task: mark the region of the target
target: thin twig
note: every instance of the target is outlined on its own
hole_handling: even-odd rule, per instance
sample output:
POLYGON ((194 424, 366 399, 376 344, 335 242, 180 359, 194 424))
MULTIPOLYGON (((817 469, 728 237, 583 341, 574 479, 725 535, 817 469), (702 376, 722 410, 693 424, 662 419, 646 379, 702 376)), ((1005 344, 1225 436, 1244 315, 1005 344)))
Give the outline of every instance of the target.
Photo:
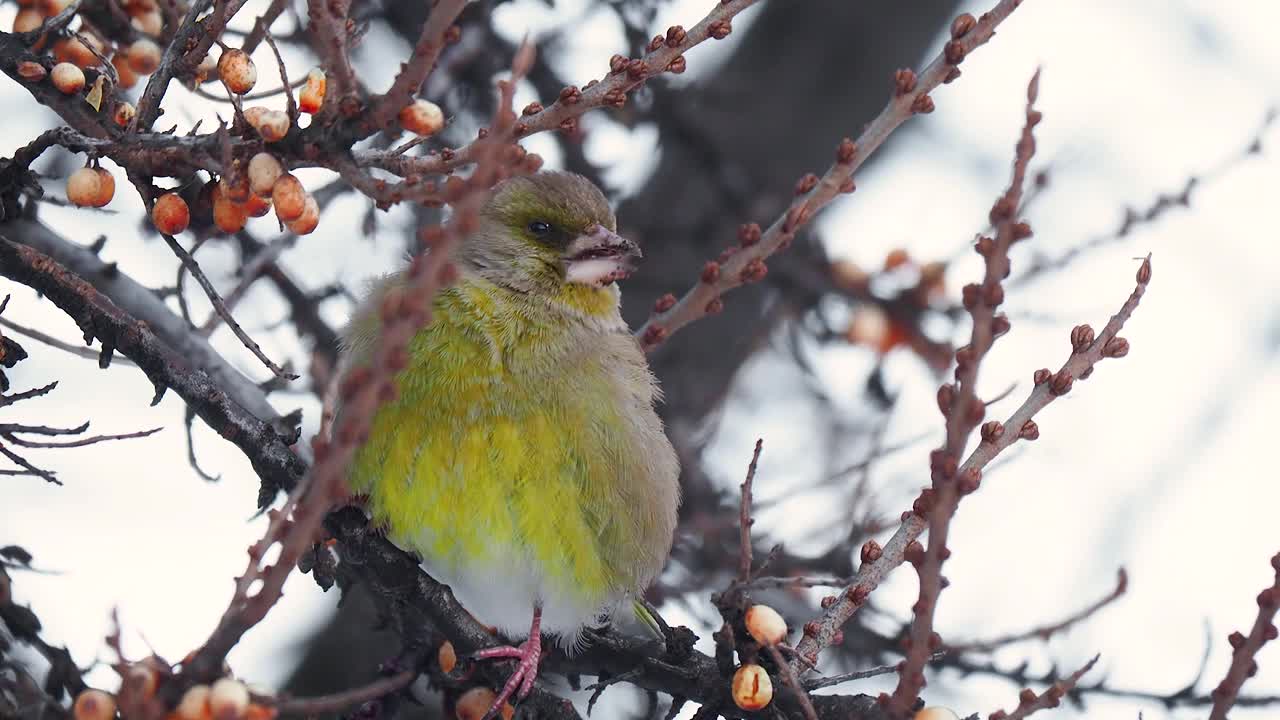
POLYGON ((1079 669, 1067 677, 1053 684, 1042 693, 1037 694, 1029 689, 1024 689, 1020 695, 1019 703, 1013 712, 995 711, 990 716, 990 720, 1022 720, 1040 710, 1053 708, 1059 705, 1062 697, 1075 688, 1084 674, 1093 668, 1100 656, 1096 655, 1079 669))
POLYGON ((1280 552, 1270 559, 1275 574, 1273 583, 1257 595, 1258 612, 1253 625, 1247 637, 1237 631, 1228 638, 1233 650, 1231 664, 1225 677, 1212 693, 1213 706, 1208 720, 1226 720, 1228 712, 1236 702, 1239 691, 1247 679, 1256 673, 1257 665, 1255 658, 1262 646, 1277 637, 1277 628, 1273 623, 1280 605, 1280 552))
POLYGON ((195 259, 171 235, 161 234, 166 243, 202 288, 217 314, 226 322, 228 326, 245 347, 249 349, 276 377, 285 380, 298 379, 298 375, 287 372, 267 357, 260 347, 243 329, 231 314, 220 295, 204 273, 195 259))
POLYGON ((757 439, 745 479, 740 486, 741 496, 739 518, 740 545, 739 558, 739 582, 745 584, 751 580, 753 555, 751 536, 751 528, 754 523, 752 516, 752 486, 762 448, 763 439, 757 439))
POLYGON ((989 652, 1008 645, 1027 640, 1036 639, 1047 641, 1051 636, 1064 631, 1091 617, 1100 610, 1119 599, 1127 591, 1127 574, 1122 567, 1118 572, 1116 586, 1110 593, 1079 611, 1063 619, 1051 624, 1038 626, 1029 630, 988 639, 946 644, 946 652, 951 653, 978 652, 989 652))

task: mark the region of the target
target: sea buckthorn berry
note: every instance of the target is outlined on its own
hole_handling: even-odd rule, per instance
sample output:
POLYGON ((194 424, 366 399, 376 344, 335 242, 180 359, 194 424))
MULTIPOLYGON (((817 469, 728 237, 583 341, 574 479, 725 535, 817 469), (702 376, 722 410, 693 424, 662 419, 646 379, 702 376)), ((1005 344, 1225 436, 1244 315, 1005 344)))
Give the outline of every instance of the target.
POLYGON ((113 199, 115 187, 115 183, 114 176, 106 169, 100 167, 94 169, 100 180, 99 190, 92 207, 104 207, 113 199))
POLYGON ((127 54, 129 66, 132 70, 140 75, 148 75, 154 72, 160 65, 162 54, 160 47, 152 40, 143 38, 136 41, 129 47, 127 54))
POLYGON ((307 75, 305 86, 299 94, 298 105, 301 112, 312 114, 318 112, 323 103, 326 91, 327 83, 325 73, 320 68, 313 68, 307 75))
POLYGON ((787 629, 786 622, 776 610, 766 605, 756 604, 747 609, 744 620, 746 628, 754 640, 764 646, 776 645, 786 639, 787 629))
POLYGON ((68 200, 75 205, 83 207, 96 207, 95 203, 99 196, 101 189, 101 178, 93 168, 82 167, 71 174, 68 178, 66 186, 66 192, 68 200))
POLYGON ((116 704, 113 696, 100 690, 92 689, 86 689, 77 696, 73 708, 73 716, 75 720, 110 720, 115 717, 116 704))
POLYGON ((127 89, 135 86, 139 80, 138 75, 130 66, 127 54, 123 52, 116 52, 111 59, 111 64, 115 68, 118 79, 118 87, 127 89))
POLYGON ((71 63, 61 62, 54 66, 50 74, 51 79, 55 87, 63 93, 69 95, 78 93, 85 87, 85 75, 79 67, 71 63))
POLYGON ((214 223, 222 232, 230 234, 235 233, 242 229, 247 221, 247 215, 246 208, 232 199, 227 190, 220 182, 213 190, 213 209, 212 213, 214 223))
POLYGON ((398 117, 400 124, 407 130, 421 136, 430 136, 440 131, 444 125, 444 115, 438 105, 429 101, 418 99, 401 109, 398 117))
POLYGON ((211 687, 209 697, 209 709, 214 720, 234 720, 244 716, 250 703, 250 696, 247 687, 239 681, 227 676, 216 681, 211 687))
POLYGON ((285 224, 289 229, 296 234, 301 235, 309 234, 315 230, 318 225, 319 215, 318 203, 313 196, 307 193, 304 203, 304 208, 302 214, 296 219, 285 224))
POLYGON ((284 170, 280 162, 271 153, 261 152, 254 155, 250 160, 247 172, 250 187, 253 193, 263 196, 271 195, 273 187, 278 179, 284 174, 284 170))
POLYGON ((291 174, 285 173, 274 183, 272 191, 272 202, 277 216, 283 223, 288 223, 298 219, 302 216, 305 210, 308 195, 299 180, 291 174))
POLYGON ((170 192, 162 195, 156 200, 152 210, 151 217, 154 225, 162 234, 173 235, 181 233, 188 227, 190 220, 190 213, 186 201, 176 193, 170 192))
POLYGON ((771 701, 773 695, 772 682, 767 672, 761 666, 754 664, 748 664, 740 667, 735 673, 732 680, 731 691, 735 704, 740 708, 747 711, 759 710, 767 706, 771 701))
POLYGON ((219 75, 230 91, 236 94, 243 94, 248 92, 256 85, 257 75, 256 68, 248 54, 238 49, 228 49, 222 55, 217 64, 217 68, 219 75))

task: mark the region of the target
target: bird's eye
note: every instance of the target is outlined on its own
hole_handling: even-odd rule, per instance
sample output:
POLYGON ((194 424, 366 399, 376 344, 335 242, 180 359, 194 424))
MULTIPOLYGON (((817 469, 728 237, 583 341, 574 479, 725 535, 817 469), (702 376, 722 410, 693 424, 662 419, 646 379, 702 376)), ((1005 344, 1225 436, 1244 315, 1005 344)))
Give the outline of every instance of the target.
POLYGON ((553 227, 549 223, 542 221, 534 221, 529 224, 528 228, 533 234, 541 236, 550 233, 553 227))

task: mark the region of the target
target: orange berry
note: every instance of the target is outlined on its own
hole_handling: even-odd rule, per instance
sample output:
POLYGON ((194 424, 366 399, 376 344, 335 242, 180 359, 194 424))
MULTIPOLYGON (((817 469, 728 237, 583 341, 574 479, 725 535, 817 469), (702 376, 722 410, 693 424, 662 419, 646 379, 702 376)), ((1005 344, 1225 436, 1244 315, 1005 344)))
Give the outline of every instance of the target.
POLYGON ((104 207, 113 199, 115 187, 115 182, 113 174, 109 171, 100 167, 94 170, 100 180, 100 184, 98 193, 93 204, 94 207, 104 207))
POLYGON ((93 35, 81 32, 82 39, 78 37, 67 38, 54 44, 55 60, 70 62, 82 68, 91 67, 99 63, 98 56, 94 53, 102 54, 105 50, 104 44, 93 35))
POLYGON ((212 214, 215 225, 224 232, 230 234, 237 232, 243 228, 247 221, 247 214, 244 206, 234 201, 228 194, 226 189, 220 182, 213 192, 213 205, 212 214))
POLYGON ((113 696, 100 690, 92 689, 83 690, 77 697, 73 707, 73 714, 74 720, 110 720, 115 717, 116 704, 113 696))
POLYGON ((75 205, 82 207, 96 207, 96 201, 100 197, 102 181, 100 175, 91 167, 82 167, 71 174, 68 178, 66 186, 66 192, 68 200, 75 205))
POLYGON ((457 658, 455 649, 450 641, 445 641, 439 648, 437 654, 437 659, 441 672, 448 674, 457 666, 457 658))
POLYGON ((160 47, 154 41, 144 38, 136 41, 130 46, 127 52, 128 62, 131 69, 140 75, 147 75, 153 73, 160 65, 162 54, 160 47))
POLYGON ((320 68, 314 68, 307 74, 306 83, 299 95, 298 104, 301 112, 312 114, 318 111, 323 103, 327 85, 325 73, 320 68))
MULTIPOLYGON (((470 689, 461 696, 455 705, 455 717, 459 720, 481 720, 498 697, 490 688, 477 686, 470 689)), ((514 715, 514 708, 508 703, 504 703, 500 713, 503 720, 510 720, 514 715)))
POLYGON ((256 83, 257 77, 256 67, 249 56, 240 49, 228 49, 222 55, 217 64, 217 68, 221 78, 231 92, 237 94, 244 94, 251 90, 256 83))
POLYGON ((886 256, 884 262, 884 271, 890 271, 907 264, 911 262, 911 258, 905 249, 898 248, 890 251, 886 256))
POLYGON ((319 210, 317 201, 308 193, 304 205, 303 213, 296 219, 285 224, 294 233, 300 235, 307 235, 314 231, 318 225, 319 217, 319 210))
POLYGON ((42 24, 45 18, 43 14, 38 10, 31 8, 24 8, 15 15, 12 31, 15 33, 20 33, 29 32, 38 29, 42 24))
POLYGON ((45 15, 51 17, 60 13, 70 5, 72 0, 41 0, 41 8, 45 15))
POLYGON ((303 215, 306 207, 306 201, 309 196, 299 180, 291 174, 285 173, 275 182, 272 189, 272 202, 277 216, 281 222, 288 223, 298 219, 303 215))
POLYGON ((173 192, 162 194, 156 201, 152 210, 151 217, 154 225, 162 234, 173 235, 181 233, 188 227, 190 220, 190 212, 186 201, 180 196, 173 192))
POLYGON ((250 194, 243 204, 246 214, 250 217, 264 217, 271 209, 271 203, 269 199, 255 194, 250 194))
POLYGON ((444 116, 439 106, 426 100, 418 99, 409 104, 401 110, 398 116, 400 123, 406 130, 422 136, 430 136, 441 130, 444 125, 444 116))
POLYGON ((135 86, 138 81, 138 75, 130 66, 127 54, 122 52, 118 52, 111 57, 111 64, 116 70, 119 81, 119 87, 127 89, 135 86))
POLYGON ((127 102, 120 102, 117 105, 113 114, 113 120, 119 127, 124 128, 128 126, 136 115, 136 110, 132 104, 127 102))
POLYGON ((282 165, 272 154, 264 152, 259 152, 250 159, 247 172, 249 184, 252 191, 259 195, 266 196, 271 194, 274 184, 284 172, 282 165))
POLYGON ((767 706, 771 701, 773 694, 772 682, 767 672, 761 666, 754 664, 748 664, 742 666, 736 671, 732 680, 731 691, 735 703, 739 708, 749 711, 759 710, 767 706))
POLYGON ((85 86, 85 76, 82 70, 75 65, 68 62, 60 62, 53 67, 50 76, 54 85, 59 91, 69 95, 79 93, 85 86))

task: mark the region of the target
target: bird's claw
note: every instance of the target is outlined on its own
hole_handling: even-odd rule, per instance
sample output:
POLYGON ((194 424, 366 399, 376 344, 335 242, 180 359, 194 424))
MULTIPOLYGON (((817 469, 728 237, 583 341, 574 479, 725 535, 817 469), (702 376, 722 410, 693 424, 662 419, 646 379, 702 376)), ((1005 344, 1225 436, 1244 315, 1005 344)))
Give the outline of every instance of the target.
POLYGON ((538 674, 538 666, 542 656, 541 637, 536 631, 530 638, 518 646, 503 646, 484 649, 474 653, 472 657, 477 660, 496 659, 513 659, 518 661, 516 669, 510 676, 490 708, 484 716, 482 720, 491 720, 497 716, 505 703, 513 697, 518 701, 526 698, 531 692, 538 674))

